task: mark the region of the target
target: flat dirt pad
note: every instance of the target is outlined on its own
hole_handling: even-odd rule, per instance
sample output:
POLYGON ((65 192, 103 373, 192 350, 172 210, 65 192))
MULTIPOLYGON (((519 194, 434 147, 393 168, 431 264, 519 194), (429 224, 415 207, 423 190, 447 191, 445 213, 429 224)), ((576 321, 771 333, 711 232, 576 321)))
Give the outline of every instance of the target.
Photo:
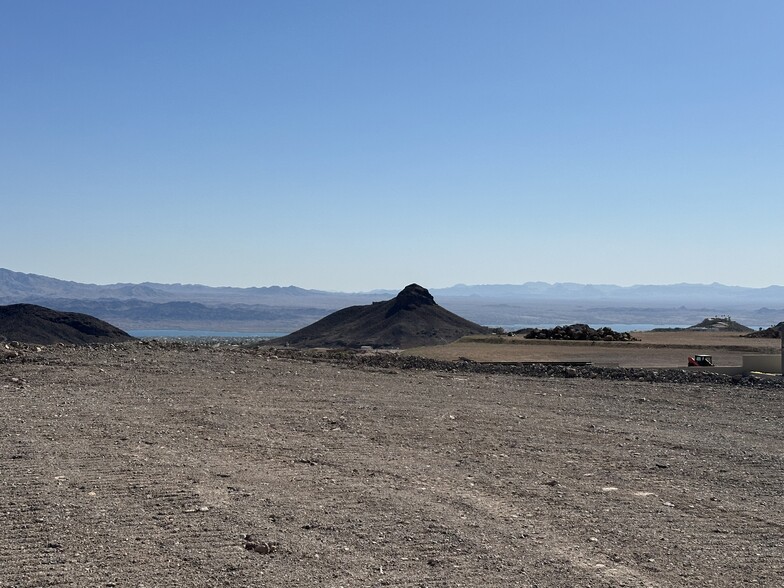
POLYGON ((535 362, 568 361, 590 362, 600 365, 617 365, 621 367, 658 368, 683 368, 687 366, 687 358, 697 353, 712 355, 716 366, 742 366, 742 356, 746 354, 763 353, 780 353, 780 341, 776 339, 751 339, 732 334, 704 332, 636 332, 631 334, 639 341, 625 342, 607 342, 528 340, 522 337, 496 336, 483 336, 467 337, 450 345, 416 348, 405 352, 409 354, 444 360, 470 359, 476 361, 535 362))
POLYGON ((781 392, 750 388, 570 379, 539 379, 454 372, 355 369, 235 349, 127 344, 111 348, 50 348, 0 365, 0 586, 488 586, 587 587, 780 586, 784 577, 784 457, 781 392), (278 546, 271 555, 245 549, 245 533, 278 546))

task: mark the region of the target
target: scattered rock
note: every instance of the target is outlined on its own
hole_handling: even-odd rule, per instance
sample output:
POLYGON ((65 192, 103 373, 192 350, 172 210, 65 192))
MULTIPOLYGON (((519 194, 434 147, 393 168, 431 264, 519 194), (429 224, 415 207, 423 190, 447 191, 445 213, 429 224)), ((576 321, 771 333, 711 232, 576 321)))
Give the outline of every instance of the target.
POLYGON ((244 537, 246 550, 255 552, 261 554, 271 554, 278 550, 278 542, 261 542, 256 540, 252 535, 246 534, 244 537))
POLYGON ((21 353, 15 350, 11 350, 7 345, 5 348, 0 350, 0 360, 6 360, 20 357, 21 353))

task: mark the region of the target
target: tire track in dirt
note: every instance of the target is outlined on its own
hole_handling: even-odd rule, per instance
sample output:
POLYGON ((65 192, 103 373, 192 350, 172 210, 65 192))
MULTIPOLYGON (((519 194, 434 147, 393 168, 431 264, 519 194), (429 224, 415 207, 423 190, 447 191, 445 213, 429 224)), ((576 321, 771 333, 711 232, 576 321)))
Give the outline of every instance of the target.
POLYGON ((62 563, 58 553, 60 544, 52 538, 51 527, 47 522, 48 514, 46 497, 49 484, 43 480, 40 474, 30 469, 30 460, 23 455, 15 455, 8 458, 4 456, 0 463, 0 475, 4 499, 0 507, 0 568, 9 571, 5 581, 7 585, 65 586, 58 571, 62 563))
MULTIPOLYGON (((176 570, 194 560, 192 554, 213 553, 217 550, 237 551, 241 546, 238 537, 230 537, 216 525, 191 479, 199 474, 197 459, 152 443, 137 442, 118 435, 116 403, 122 397, 100 398, 68 385, 39 390, 39 402, 49 396, 59 407, 68 406, 66 418, 58 418, 44 410, 29 412, 15 428, 3 422, 5 438, 17 438, 15 454, 0 458, 4 489, 3 528, 0 550, 3 573, 0 585, 25 586, 74 585, 74 573, 80 577, 78 585, 117 581, 107 563, 115 562, 118 569, 144 560, 161 573, 176 570), (174 555, 160 556, 173 546, 174 555)), ((129 424, 141 437, 154 438, 159 433, 143 432, 150 427, 161 430, 160 420, 149 415, 129 424)), ((129 418, 119 417, 126 424, 129 418)))
POLYGON ((120 351, 70 350, 38 364, 0 365, 0 515, 0 586, 158 585, 409 586, 499 585, 558 588, 577 586, 733 586, 741 578, 755 577, 764 585, 783 573, 776 555, 781 549, 781 407, 770 393, 727 388, 558 379, 538 380, 513 376, 396 370, 364 370, 222 350, 172 351, 129 346, 120 351), (243 534, 280 544, 277 552, 265 555, 244 549, 243 534), (20 377, 24 384, 3 388, 9 376, 20 377))

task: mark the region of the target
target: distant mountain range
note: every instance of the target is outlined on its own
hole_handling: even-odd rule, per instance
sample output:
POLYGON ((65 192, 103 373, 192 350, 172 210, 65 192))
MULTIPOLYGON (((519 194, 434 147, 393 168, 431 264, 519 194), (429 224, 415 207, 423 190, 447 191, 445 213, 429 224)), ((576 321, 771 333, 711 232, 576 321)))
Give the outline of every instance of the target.
MULTIPOLYGON (((58 310, 89 314, 126 330, 167 329, 290 333, 347 306, 368 304, 394 296, 398 291, 379 290, 361 293, 331 292, 279 286, 243 288, 205 286, 189 284, 125 283, 106 285, 85 284, 0 268, 0 304, 32 303, 58 310)), ((784 320, 784 287, 749 288, 716 284, 691 284, 622 286, 561 283, 528 282, 520 285, 457 285, 447 288, 429 288, 430 292, 441 306, 471 321, 484 325, 517 328, 527 326, 548 326, 580 322, 598 326, 623 324, 690 325, 712 316, 731 315, 734 320, 750 326, 768 326, 784 320)))
POLYGON ((446 296, 476 296, 488 298, 580 300, 599 300, 650 301, 658 303, 681 304, 698 300, 725 301, 733 303, 747 303, 753 306, 761 304, 784 305, 784 286, 771 286, 764 288, 750 288, 724 285, 717 283, 707 285, 685 283, 669 285, 640 285, 628 286, 563 283, 528 282, 521 285, 456 285, 449 288, 430 290, 436 294, 446 296))

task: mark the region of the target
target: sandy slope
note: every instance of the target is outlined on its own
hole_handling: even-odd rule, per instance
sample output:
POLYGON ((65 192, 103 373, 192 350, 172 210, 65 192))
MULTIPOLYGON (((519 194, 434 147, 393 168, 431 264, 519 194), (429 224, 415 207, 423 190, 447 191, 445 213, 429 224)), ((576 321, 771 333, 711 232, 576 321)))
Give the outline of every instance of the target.
POLYGON ((736 387, 525 378, 465 373, 364 369, 278 358, 262 352, 131 343, 112 348, 51 348, 0 364, 0 586, 629 586, 779 586, 784 575, 783 409, 779 392, 736 387), (244 534, 280 544, 271 556, 245 550, 244 534))

